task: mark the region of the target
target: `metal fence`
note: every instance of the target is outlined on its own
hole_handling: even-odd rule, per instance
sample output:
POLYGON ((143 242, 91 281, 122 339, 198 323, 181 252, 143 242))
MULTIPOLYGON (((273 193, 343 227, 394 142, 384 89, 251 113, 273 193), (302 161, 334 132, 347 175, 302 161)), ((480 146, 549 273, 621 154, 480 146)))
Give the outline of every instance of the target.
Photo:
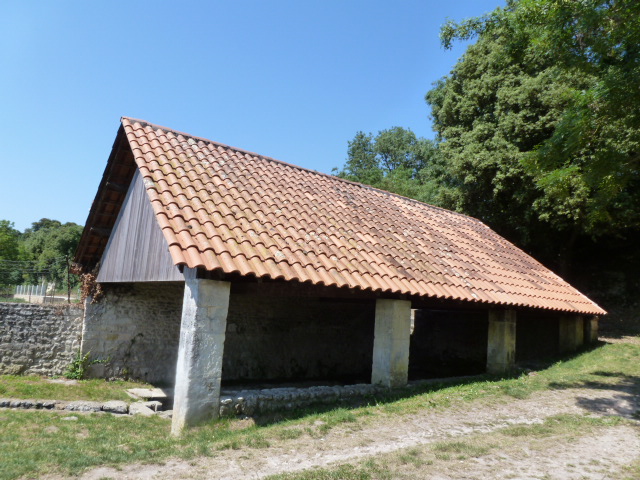
POLYGON ((64 303, 69 303, 77 299, 77 292, 70 292, 66 295, 56 295, 55 283, 42 282, 44 283, 37 285, 17 285, 1 293, 0 296, 4 296, 10 298, 23 301, 29 303, 45 304, 64 303))
POLYGON ((12 260, 0 259, 0 301, 21 301, 31 303, 61 303, 66 302, 70 303, 78 298, 77 289, 77 278, 70 273, 70 261, 69 256, 50 258, 46 263, 42 264, 34 260, 12 260))

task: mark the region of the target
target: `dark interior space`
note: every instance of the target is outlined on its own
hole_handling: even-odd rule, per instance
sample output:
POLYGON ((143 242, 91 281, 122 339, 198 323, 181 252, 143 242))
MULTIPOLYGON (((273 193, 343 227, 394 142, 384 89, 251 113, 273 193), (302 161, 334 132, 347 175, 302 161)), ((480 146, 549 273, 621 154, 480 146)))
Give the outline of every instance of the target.
POLYGON ((536 367, 558 357, 559 347, 559 314, 547 311, 517 310, 516 335, 516 362, 522 367, 536 367))
POLYGON ((335 384, 370 383, 373 352, 373 343, 375 316, 375 301, 369 300, 348 302, 335 299, 301 296, 260 295, 240 292, 231 296, 227 324, 222 375, 223 386, 262 384, 335 384))
POLYGON ((486 369, 488 330, 488 318, 487 311, 458 311, 422 309, 415 310, 413 331, 410 342, 409 379, 414 380, 443 377, 479 374, 484 373, 486 369))

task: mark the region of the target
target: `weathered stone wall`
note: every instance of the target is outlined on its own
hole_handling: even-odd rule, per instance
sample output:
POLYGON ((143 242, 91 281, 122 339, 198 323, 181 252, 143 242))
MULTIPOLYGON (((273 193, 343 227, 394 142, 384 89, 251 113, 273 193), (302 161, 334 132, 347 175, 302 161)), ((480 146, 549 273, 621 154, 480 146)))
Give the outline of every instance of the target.
POLYGON ((483 374, 486 369, 488 333, 488 311, 454 311, 432 310, 416 310, 414 317, 414 329, 410 340, 409 379, 419 379, 463 375, 483 374))
POLYGON ((129 377, 152 382, 173 384, 175 377, 184 283, 165 283, 103 284, 104 296, 97 304, 87 303, 83 335, 82 352, 91 352, 91 359, 100 359, 106 362, 91 366, 89 375, 101 377, 129 377))
POLYGON ((62 375, 75 356, 80 346, 83 312, 81 308, 65 306, 49 306, 13 303, 0 303, 0 374, 25 374, 62 375))
MULTIPOLYGON (((286 286, 261 291, 259 287, 248 291, 240 285, 233 284, 231 292, 223 359, 222 381, 226 384, 260 381, 313 380, 370 381, 373 347, 375 305, 374 301, 354 302, 288 294, 286 286)), ((136 284, 103 284, 105 297, 97 304, 88 304, 84 330, 83 352, 91 352, 91 358, 107 359, 107 363, 91 366, 90 374, 96 376, 127 376, 147 381, 174 384, 184 287, 184 283, 140 283, 136 284)))

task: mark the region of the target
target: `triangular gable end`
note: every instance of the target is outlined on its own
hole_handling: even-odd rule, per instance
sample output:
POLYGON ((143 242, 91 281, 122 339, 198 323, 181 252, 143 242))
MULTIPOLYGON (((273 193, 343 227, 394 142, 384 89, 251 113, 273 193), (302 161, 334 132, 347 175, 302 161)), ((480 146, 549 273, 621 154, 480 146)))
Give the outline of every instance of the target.
POLYGON ((174 265, 168 249, 168 245, 160 228, 146 192, 142 176, 136 171, 133 178, 102 257, 100 270, 97 279, 99 283, 123 282, 183 281, 184 278, 178 267, 174 265))

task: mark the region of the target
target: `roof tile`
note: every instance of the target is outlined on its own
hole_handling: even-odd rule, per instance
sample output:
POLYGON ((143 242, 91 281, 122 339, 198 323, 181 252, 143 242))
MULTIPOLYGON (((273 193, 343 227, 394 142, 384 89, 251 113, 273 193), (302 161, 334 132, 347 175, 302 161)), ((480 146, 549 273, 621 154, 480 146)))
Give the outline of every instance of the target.
POLYGON ((231 273, 404 294, 593 314, 605 313, 601 308, 546 268, 475 219, 369 187, 315 172, 137 120, 122 118, 122 124, 169 248, 174 263, 231 273))

